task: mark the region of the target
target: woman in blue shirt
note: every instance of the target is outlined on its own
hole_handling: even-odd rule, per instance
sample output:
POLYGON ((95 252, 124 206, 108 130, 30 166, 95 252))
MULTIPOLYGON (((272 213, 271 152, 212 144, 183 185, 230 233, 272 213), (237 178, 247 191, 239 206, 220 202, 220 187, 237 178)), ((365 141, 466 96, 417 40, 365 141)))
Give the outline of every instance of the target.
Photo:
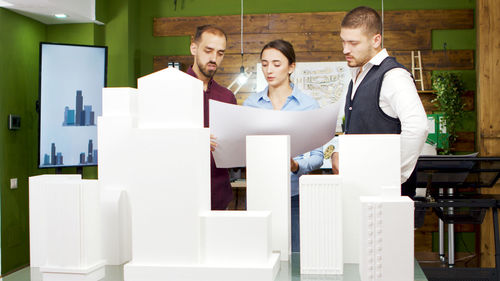
MULTIPOLYGON (((304 111, 319 108, 317 101, 311 97, 301 92, 290 80, 290 76, 293 72, 295 68, 295 55, 293 47, 289 42, 282 40, 274 40, 265 45, 260 54, 262 66, 262 71, 267 81, 268 85, 263 91, 253 94, 246 99, 244 103, 245 106, 274 110, 295 111, 304 111)), ((322 148, 318 148, 310 152, 310 157, 304 157, 304 155, 300 155, 291 159, 291 206, 292 228, 292 252, 298 252, 300 249, 299 234, 299 184, 298 180, 300 176, 318 168, 323 164, 323 155, 322 148)))

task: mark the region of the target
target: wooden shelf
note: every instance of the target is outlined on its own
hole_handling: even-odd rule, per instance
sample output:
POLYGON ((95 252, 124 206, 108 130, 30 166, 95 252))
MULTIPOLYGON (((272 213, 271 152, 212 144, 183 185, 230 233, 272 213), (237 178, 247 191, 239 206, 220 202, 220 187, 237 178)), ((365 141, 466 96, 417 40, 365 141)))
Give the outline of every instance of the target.
POLYGON ((419 94, 433 94, 437 91, 433 90, 421 90, 416 92, 419 94))

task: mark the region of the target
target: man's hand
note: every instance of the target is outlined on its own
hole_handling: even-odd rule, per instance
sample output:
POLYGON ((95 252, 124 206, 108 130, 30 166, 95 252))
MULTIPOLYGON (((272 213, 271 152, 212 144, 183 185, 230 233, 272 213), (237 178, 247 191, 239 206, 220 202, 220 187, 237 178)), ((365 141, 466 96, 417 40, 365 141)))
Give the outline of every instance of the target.
POLYGON ((339 174, 339 159, 338 152, 334 152, 331 157, 332 165, 332 170, 333 174, 339 174))
POLYGON ((299 166, 298 162, 294 160, 291 157, 290 161, 291 160, 290 168, 291 166, 291 172, 295 172, 294 173, 298 171, 299 170, 299 166))
POLYGON ((211 134, 210 137, 210 150, 213 152, 217 146, 217 144, 215 140, 216 140, 216 137, 211 134))

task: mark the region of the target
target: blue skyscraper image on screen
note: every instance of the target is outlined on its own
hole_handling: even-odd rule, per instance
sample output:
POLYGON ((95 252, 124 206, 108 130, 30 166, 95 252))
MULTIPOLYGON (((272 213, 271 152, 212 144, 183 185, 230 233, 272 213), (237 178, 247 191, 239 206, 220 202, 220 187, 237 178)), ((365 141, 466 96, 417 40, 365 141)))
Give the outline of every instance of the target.
POLYGON ((71 109, 67 105, 64 110, 64 117, 63 126, 95 126, 95 113, 92 109, 92 105, 83 105, 83 96, 81 90, 76 90, 76 95, 75 110, 71 109))

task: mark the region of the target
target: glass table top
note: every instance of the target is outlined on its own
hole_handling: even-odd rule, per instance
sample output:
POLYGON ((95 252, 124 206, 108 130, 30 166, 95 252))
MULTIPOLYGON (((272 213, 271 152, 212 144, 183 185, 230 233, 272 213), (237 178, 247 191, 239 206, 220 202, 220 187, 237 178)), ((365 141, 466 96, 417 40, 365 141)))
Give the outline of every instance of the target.
MULTIPOLYGON (((291 262, 281 262, 281 267, 275 281, 307 281, 311 280, 318 281, 328 281, 332 280, 339 281, 361 281, 358 270, 358 264, 344 264, 344 275, 300 275, 300 253, 293 253, 292 255, 291 262)), ((33 268, 27 267, 20 270, 1 279, 3 281, 42 281, 42 278, 38 268, 33 268)), ((102 281, 123 281, 123 265, 113 266, 108 265, 105 269, 106 272, 105 277, 102 281)), ((418 263, 415 260, 414 281, 428 281, 418 263)), ((234 280, 239 280, 236 276, 234 280)))

